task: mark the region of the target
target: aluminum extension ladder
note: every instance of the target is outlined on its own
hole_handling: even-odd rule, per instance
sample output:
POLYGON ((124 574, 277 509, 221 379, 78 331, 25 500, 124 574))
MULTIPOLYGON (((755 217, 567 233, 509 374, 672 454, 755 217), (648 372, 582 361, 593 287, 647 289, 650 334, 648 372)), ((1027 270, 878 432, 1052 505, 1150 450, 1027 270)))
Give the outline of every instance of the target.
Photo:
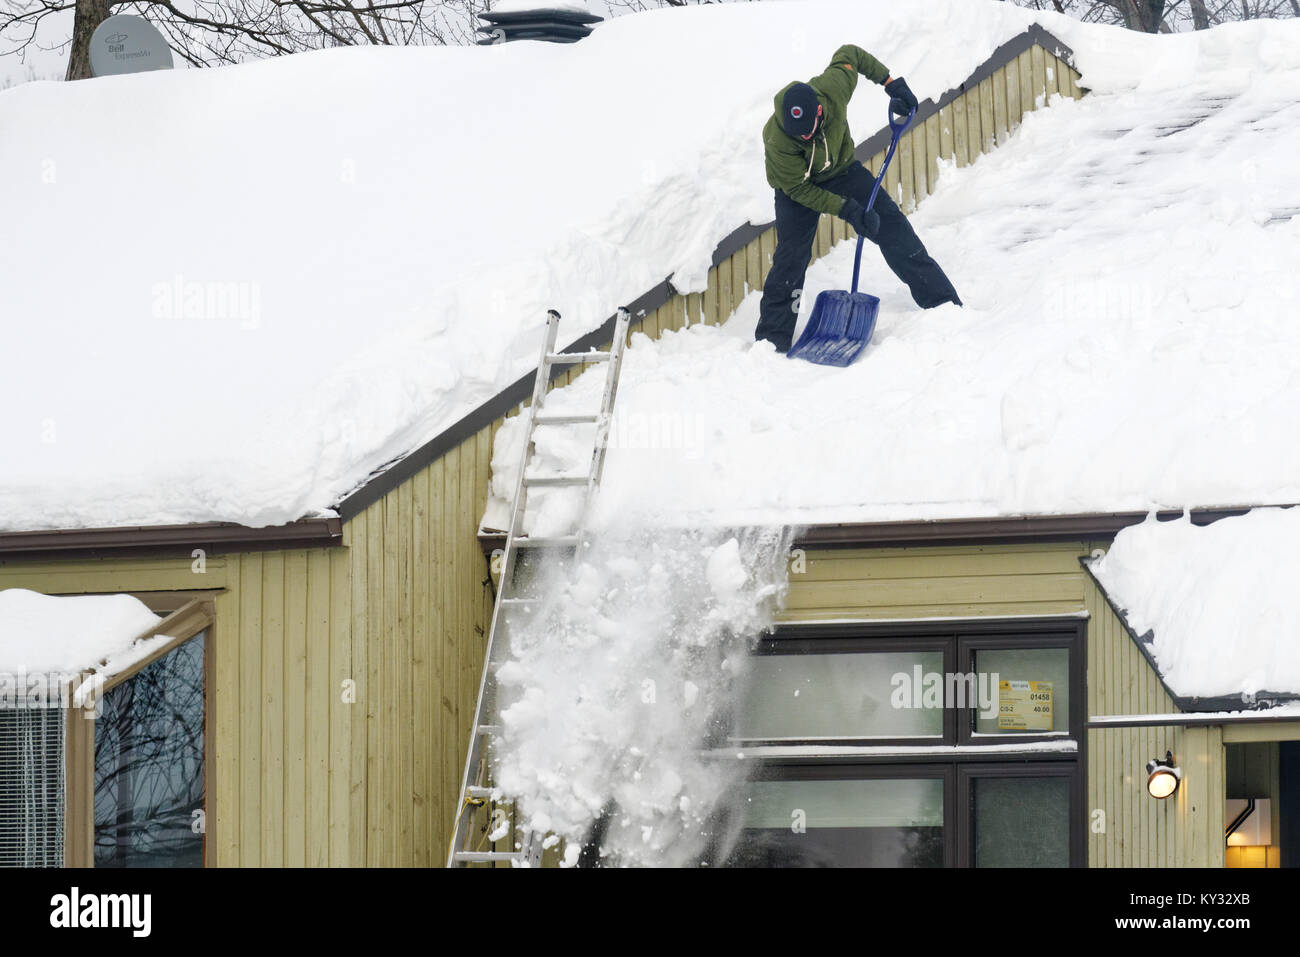
MULTIPOLYGON (((451 867, 482 863, 508 862, 517 866, 535 866, 541 862, 542 839, 525 828, 516 837, 515 851, 482 850, 469 846, 475 833, 490 834, 497 824, 491 813, 494 789, 489 785, 489 744, 500 727, 490 722, 496 708, 495 669, 509 649, 504 616, 511 610, 538 604, 539 599, 516 596, 516 563, 521 549, 573 549, 575 568, 587 548, 586 526, 592 502, 601 477, 630 318, 627 308, 618 309, 610 352, 555 353, 560 314, 548 310, 547 326, 536 377, 510 519, 481 680, 447 864, 451 867), (533 453, 534 431, 539 426, 592 424, 596 426, 592 458, 586 474, 539 477, 528 475, 527 469, 533 453), (552 366, 607 362, 606 378, 599 413, 580 415, 548 415, 544 408, 552 366), (535 537, 524 534, 523 521, 530 488, 582 487, 584 499, 575 530, 564 536, 535 537), (476 828, 473 822, 479 810, 488 810, 486 823, 476 828)), ((513 803, 503 796, 497 799, 498 806, 513 803)))

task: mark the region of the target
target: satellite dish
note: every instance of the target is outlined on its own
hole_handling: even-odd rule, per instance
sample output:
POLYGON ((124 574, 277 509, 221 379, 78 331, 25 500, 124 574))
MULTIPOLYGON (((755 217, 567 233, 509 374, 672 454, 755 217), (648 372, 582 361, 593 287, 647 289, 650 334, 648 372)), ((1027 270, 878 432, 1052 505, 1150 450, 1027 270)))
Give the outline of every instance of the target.
POLYGON ((93 32, 90 42, 90 61, 92 74, 97 77, 173 68, 172 52, 161 33, 147 21, 138 16, 123 14, 108 17, 93 32))

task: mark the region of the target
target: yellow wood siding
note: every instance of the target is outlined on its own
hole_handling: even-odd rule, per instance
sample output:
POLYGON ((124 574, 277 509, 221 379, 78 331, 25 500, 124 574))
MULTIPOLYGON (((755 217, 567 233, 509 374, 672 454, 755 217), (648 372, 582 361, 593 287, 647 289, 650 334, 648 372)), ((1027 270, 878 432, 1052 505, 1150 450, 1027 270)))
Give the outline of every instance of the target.
POLYGON ((367 660, 357 665, 372 693, 366 696, 366 863, 373 865, 426 866, 440 864, 445 857, 475 705, 492 599, 488 565, 475 536, 486 502, 494 426, 486 427, 344 525, 352 561, 354 643, 367 650, 367 660))

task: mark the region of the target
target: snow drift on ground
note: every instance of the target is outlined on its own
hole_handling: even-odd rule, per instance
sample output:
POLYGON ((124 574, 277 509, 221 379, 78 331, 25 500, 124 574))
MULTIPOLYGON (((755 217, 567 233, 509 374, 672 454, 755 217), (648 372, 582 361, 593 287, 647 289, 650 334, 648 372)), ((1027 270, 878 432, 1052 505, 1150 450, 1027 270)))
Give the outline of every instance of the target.
MULTIPOLYGON (((259 526, 322 513, 374 469, 423 443, 531 367, 546 307, 566 316, 562 341, 571 341, 671 273, 679 290, 701 290, 714 244, 737 226, 773 216, 758 137, 776 88, 821 70, 837 45, 850 40, 868 48, 925 97, 957 84, 998 45, 1037 19, 1080 48, 1086 73, 1124 58, 1114 31, 999 3, 950 0, 904 5, 882 0, 813 0, 668 9, 615 18, 577 44, 516 43, 470 48, 344 48, 224 68, 150 73, 70 83, 31 83, 0 93, 0 205, 7 217, 0 254, 0 329, 6 345, 0 400, 0 530, 229 520, 259 526)), ((1201 55, 1195 43, 1160 37, 1134 49, 1169 72, 1188 71, 1201 55)), ((849 109, 853 128, 863 139, 880 125, 887 99, 866 83, 849 109)), ((1255 55, 1268 33, 1225 30, 1220 60, 1238 48, 1255 55)), ((1245 67, 1231 65, 1234 90, 1248 82, 1245 67)), ((1111 232, 1132 225, 1116 214, 1111 232)))
POLYGON ((0 590, 0 673, 71 673, 92 669, 106 676, 122 670, 170 639, 160 636, 136 644, 135 639, 156 626, 161 619, 139 600, 129 595, 49 596, 28 590, 15 588, 0 590))
POLYGON ((494 745, 494 784, 516 801, 530 827, 566 840, 564 863, 574 864, 591 827, 608 808, 607 829, 600 849, 608 865, 690 866, 721 833, 713 813, 746 772, 739 762, 711 760, 701 749, 724 740, 733 687, 744 673, 753 637, 765 631, 784 598, 790 531, 652 530, 632 526, 606 529, 572 573, 567 563, 546 565, 529 593, 545 597, 540 608, 512 612, 504 632, 511 651, 496 673, 502 690, 501 737, 494 745))
MULTIPOLYGON (((966 169, 944 168, 938 190, 911 217, 923 241, 952 277, 966 305, 919 311, 873 248, 865 251, 861 286, 882 298, 874 342, 855 365, 841 371, 786 359, 752 338, 760 296, 753 292, 725 327, 693 327, 655 342, 635 336, 622 370, 613 442, 604 473, 605 504, 648 522, 749 524, 900 520, 1300 502, 1300 321, 1300 183, 1293 174, 1300 123, 1300 22, 1240 25, 1179 37, 1114 36, 1081 54, 1094 93, 1028 115, 1012 140, 966 169)), ((521 436, 518 423, 499 431, 494 497, 484 524, 501 528, 521 436)), ((816 292, 849 283, 854 244, 846 241, 809 271, 801 306, 805 322, 816 292)), ((581 468, 583 441, 539 432, 539 473, 581 468)), ((548 398, 549 411, 592 411, 599 406, 599 372, 548 398)), ((550 528, 559 512, 541 498, 527 525, 550 528)))
POLYGON ((1120 532, 1108 553, 1091 568, 1138 635, 1152 632, 1152 651, 1164 680, 1176 694, 1187 696, 1254 695, 1260 692, 1300 693, 1300 608, 1294 598, 1295 583, 1300 579, 1300 561, 1295 544, 1300 535, 1300 509, 1255 509, 1240 517, 1222 519, 1207 526, 1193 525, 1188 517, 1162 523, 1154 518, 1120 532))

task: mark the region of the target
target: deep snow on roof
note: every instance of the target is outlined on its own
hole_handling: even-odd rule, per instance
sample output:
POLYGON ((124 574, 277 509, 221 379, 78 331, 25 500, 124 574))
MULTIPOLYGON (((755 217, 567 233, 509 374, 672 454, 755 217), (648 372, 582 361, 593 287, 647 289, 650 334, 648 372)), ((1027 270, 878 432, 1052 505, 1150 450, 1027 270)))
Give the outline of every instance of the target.
MULTIPOLYGON (((739 225, 772 217, 758 133, 769 113, 772 92, 793 77, 812 75, 847 40, 868 47, 923 95, 938 95, 1035 19, 1064 31, 1087 31, 1075 22, 992 2, 903 5, 879 1, 728 4, 617 17, 578 44, 517 43, 471 48, 346 48, 215 69, 156 72, 71 83, 31 83, 0 93, 0 200, 11 223, 0 258, 0 320, 8 349, 0 399, 0 530, 225 521, 264 526, 324 512, 380 466, 419 446, 530 369, 547 307, 566 315, 561 341, 571 341, 671 273, 679 290, 701 290, 715 243, 739 225)), ((862 138, 878 126, 886 98, 872 87, 857 94, 849 117, 862 138)))
MULTIPOLYGON (((601 498, 603 512, 647 521, 802 524, 1108 512, 1300 502, 1300 326, 1295 316, 1300 300, 1300 187, 1293 173, 1300 116, 1300 22, 1241 25, 1177 38, 1116 34, 1091 95, 1029 114, 1009 142, 964 170, 945 166, 938 189, 911 217, 921 237, 954 281, 966 305, 919 311, 873 249, 865 252, 862 288, 882 297, 881 315, 872 344, 856 364, 842 371, 789 360, 751 341, 759 297, 752 293, 727 326, 691 328, 654 342, 638 337, 627 353, 601 498)), ((846 241, 810 269, 802 300, 805 321, 816 292, 849 284, 854 244, 846 241)), ((573 428, 539 432, 538 471, 579 468, 587 447, 573 428)), ((484 524, 501 528, 521 429, 511 424, 497 435, 495 494, 484 524)), ((589 410, 598 404, 599 373, 586 375, 548 401, 551 411, 589 410)), ((530 498, 529 527, 552 532, 564 526, 563 491, 530 498)))
POLYGON ((1255 509, 1243 516, 1223 519, 1205 527, 1193 525, 1188 517, 1161 523, 1153 518, 1120 532, 1107 554, 1092 566, 1095 575, 1138 636, 1150 635, 1152 653, 1163 680, 1179 697, 1252 696, 1262 692, 1300 695, 1300 610, 1292 591, 1300 574, 1300 556, 1295 545, 1300 536, 1300 508, 1255 509))

